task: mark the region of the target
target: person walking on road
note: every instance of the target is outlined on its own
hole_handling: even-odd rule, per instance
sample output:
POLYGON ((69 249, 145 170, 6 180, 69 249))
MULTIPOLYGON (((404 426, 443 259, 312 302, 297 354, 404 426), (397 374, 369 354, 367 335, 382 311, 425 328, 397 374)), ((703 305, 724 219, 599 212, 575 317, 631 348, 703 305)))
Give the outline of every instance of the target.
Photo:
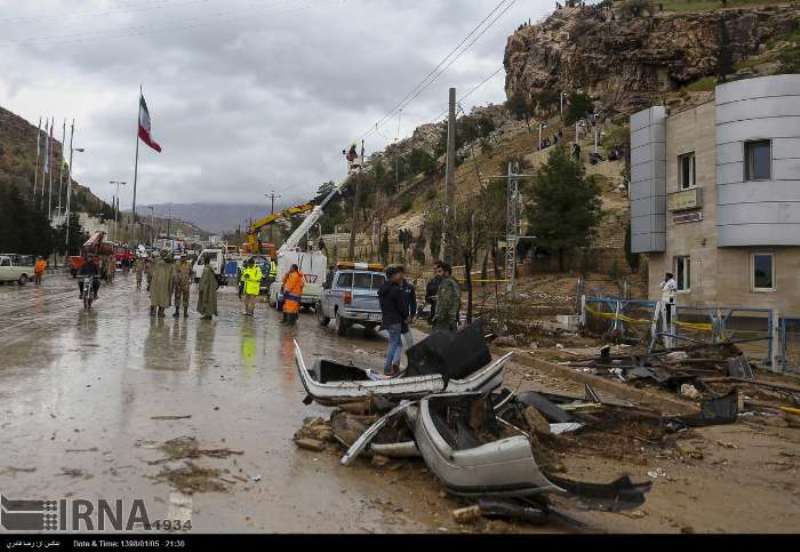
POLYGON ((427 283, 425 293, 425 302, 431 305, 430 310, 430 316, 428 320, 432 323, 436 313, 436 299, 440 283, 441 283, 441 277, 436 274, 436 271, 442 262, 437 260, 434 264, 434 277, 427 283))
POLYGON ((192 277, 192 268, 187 255, 184 255, 177 264, 174 275, 174 295, 175 311, 173 316, 177 318, 180 314, 180 307, 183 307, 184 317, 188 317, 189 296, 192 277))
POLYGON ((395 376, 399 373, 402 348, 402 335, 403 327, 408 321, 408 309, 405 299, 405 293, 402 288, 403 276, 402 268, 390 267, 386 269, 386 280, 378 291, 382 317, 382 327, 389 333, 389 343, 384 366, 384 376, 395 376))
POLYGON ((254 258, 251 257, 247 262, 245 267, 242 272, 241 279, 243 283, 243 288, 245 308, 245 315, 249 316, 253 316, 257 300, 260 294, 261 281, 264 277, 260 267, 256 264, 254 258))
POLYGON ((149 293, 151 286, 153 274, 152 271, 156 256, 153 252, 152 256, 145 259, 145 272, 147 280, 147 290, 149 293))
POLYGON ((404 269, 400 267, 403 276, 401 286, 404 293, 405 304, 407 309, 406 321, 403 325, 402 334, 403 349, 407 350, 414 346, 415 342, 411 328, 411 325, 416 317, 417 309, 416 289, 405 276, 404 269))
POLYGON ((283 319, 281 323, 286 323, 292 326, 296 324, 301 305, 302 295, 304 287, 304 275, 299 269, 298 265, 292 264, 282 283, 283 303, 283 319))
POLYGON ((150 315, 153 316, 163 317, 165 309, 171 305, 172 290, 174 279, 174 272, 175 268, 171 258, 167 250, 162 250, 160 256, 155 262, 151 268, 152 278, 150 286, 150 296, 151 302, 150 315))
POLYGON ((435 303, 436 307, 436 312, 432 319, 434 331, 456 331, 458 326, 458 317, 461 305, 460 289, 458 285, 452 277, 452 267, 448 264, 441 261, 436 268, 436 274, 440 279, 435 303))
POLYGON ((142 281, 145 269, 145 261, 142 257, 137 256, 134 262, 134 270, 136 278, 136 289, 141 290, 142 281))
POLYGON ((47 263, 45 259, 40 256, 37 260, 34 267, 35 285, 41 285, 43 278, 44 273, 47 267, 47 263))
POLYGON ((269 286, 277 280, 278 270, 278 266, 276 257, 271 257, 269 264, 269 270, 267 280, 269 286))
POLYGON ((202 316, 203 320, 211 320, 213 316, 218 315, 217 306, 217 296, 218 282, 215 273, 208 262, 204 267, 202 275, 199 284, 197 310, 202 316))

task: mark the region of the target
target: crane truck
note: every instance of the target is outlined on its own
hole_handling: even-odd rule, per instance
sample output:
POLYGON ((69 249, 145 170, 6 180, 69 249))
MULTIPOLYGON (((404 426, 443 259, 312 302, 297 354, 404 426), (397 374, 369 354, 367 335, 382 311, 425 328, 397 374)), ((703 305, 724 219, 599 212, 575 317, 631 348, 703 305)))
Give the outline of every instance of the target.
POLYGON ((297 265, 306 278, 301 303, 301 307, 314 307, 321 298, 323 284, 327 269, 327 258, 321 250, 302 251, 299 245, 303 238, 322 216, 327 205, 343 188, 347 180, 343 180, 334 187, 331 191, 318 205, 314 206, 310 213, 293 233, 287 239, 277 252, 278 275, 276 281, 271 284, 269 292, 269 304, 275 306, 282 301, 281 291, 283 279, 293 264, 297 265))

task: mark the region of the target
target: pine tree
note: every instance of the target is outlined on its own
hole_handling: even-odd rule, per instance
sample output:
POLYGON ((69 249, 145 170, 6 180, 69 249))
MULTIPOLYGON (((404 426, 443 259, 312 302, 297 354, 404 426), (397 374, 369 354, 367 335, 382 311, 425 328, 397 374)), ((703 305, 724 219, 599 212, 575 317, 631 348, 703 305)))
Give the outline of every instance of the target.
POLYGON ((536 244, 558 254, 560 271, 564 271, 565 267, 564 258, 565 252, 589 245, 594 229, 601 219, 601 202, 599 196, 599 190, 593 180, 584 178, 583 167, 571 158, 563 147, 555 147, 551 153, 546 164, 538 172, 530 193, 532 202, 527 209, 527 219, 529 223, 529 233, 536 236, 536 244))

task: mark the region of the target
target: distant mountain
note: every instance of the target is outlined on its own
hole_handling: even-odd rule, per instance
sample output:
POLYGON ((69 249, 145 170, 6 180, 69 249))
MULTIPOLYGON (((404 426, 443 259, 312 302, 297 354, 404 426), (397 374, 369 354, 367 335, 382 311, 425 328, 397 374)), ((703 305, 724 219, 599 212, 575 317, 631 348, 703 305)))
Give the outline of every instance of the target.
MULTIPOLYGON (((155 216, 165 219, 169 217, 183 220, 211 233, 220 235, 226 232, 234 231, 240 226, 244 227, 249 221, 258 219, 269 213, 271 207, 267 204, 262 205, 242 204, 226 204, 204 203, 184 204, 168 203, 152 205, 155 216)), ((137 213, 141 216, 149 215, 149 206, 137 207, 137 213)), ((289 206, 289 203, 276 201, 275 210, 277 211, 289 206)))

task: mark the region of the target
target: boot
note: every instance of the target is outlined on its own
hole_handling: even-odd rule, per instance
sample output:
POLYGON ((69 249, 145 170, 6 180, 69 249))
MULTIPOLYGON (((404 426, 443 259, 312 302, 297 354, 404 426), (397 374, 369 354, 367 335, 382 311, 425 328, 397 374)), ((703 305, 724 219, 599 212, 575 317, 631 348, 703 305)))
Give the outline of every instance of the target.
POLYGON ((175 311, 173 315, 174 318, 179 318, 180 314, 180 311, 178 306, 176 306, 175 309, 175 311))
POLYGON ((159 318, 163 318, 165 315, 165 308, 163 307, 158 307, 158 314, 157 314, 159 318))
POLYGON ((150 309, 150 316, 152 317, 156 316, 156 308, 155 306, 151 306, 150 309))
POLYGON ((188 306, 184 306, 183 313, 183 315, 185 318, 188 317, 188 306))
POLYGON ((288 322, 288 316, 286 312, 283 312, 282 315, 282 319, 280 323, 283 324, 287 324, 288 322))

